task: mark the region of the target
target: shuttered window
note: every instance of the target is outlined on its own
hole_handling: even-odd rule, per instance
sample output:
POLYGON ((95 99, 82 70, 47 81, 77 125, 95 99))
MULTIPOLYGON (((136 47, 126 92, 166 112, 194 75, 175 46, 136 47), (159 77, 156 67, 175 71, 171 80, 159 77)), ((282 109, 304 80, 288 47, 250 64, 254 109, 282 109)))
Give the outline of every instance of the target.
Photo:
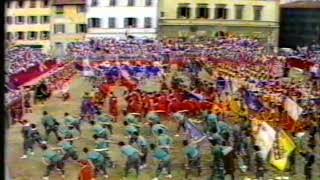
POLYGON ((215 13, 215 19, 227 19, 228 12, 226 6, 227 5, 221 4, 217 5, 216 4, 215 13))
POLYGON ((29 16, 28 19, 28 24, 37 24, 38 23, 38 19, 37 16, 29 16))
POLYGON ((235 19, 239 20, 243 19, 243 13, 244 5, 236 5, 235 8, 235 12, 236 10, 235 15, 235 19))
POLYGON ((76 27, 76 32, 79 33, 86 33, 87 31, 87 29, 86 24, 77 24, 76 27))
POLYGON ((25 33, 20 31, 21 32, 16 32, 16 34, 15 35, 18 40, 24 40, 25 38, 25 33))
POLYGON ((116 18, 113 17, 109 17, 108 20, 108 27, 111 28, 116 28, 116 18))
POLYGON ((254 20, 256 20, 257 21, 262 19, 262 11, 263 7, 261 6, 254 6, 254 20))
POLYGON ((41 31, 40 34, 40 39, 43 40, 48 40, 50 37, 50 32, 48 31, 41 31))
POLYGON ((99 18, 89 18, 88 20, 89 28, 100 28, 101 26, 101 19, 99 18))
POLYGON ((117 0, 110 0, 109 6, 116 6, 117 4, 117 0))
POLYGON ((205 18, 205 19, 209 18, 209 9, 207 4, 198 4, 197 8, 196 9, 196 17, 199 18, 205 18))
POLYGON ((177 18, 190 18, 190 11, 189 4, 179 4, 179 5, 177 9, 177 18))
POLYGON ((124 24, 125 28, 130 28, 131 27, 132 28, 137 27, 137 19, 135 18, 125 18, 124 20, 124 24))
POLYGON ((38 33, 34 31, 30 31, 29 33, 28 31, 28 38, 27 36, 28 40, 36 40, 38 37, 38 33))
POLYGON ((24 24, 25 20, 25 17, 21 16, 16 16, 15 19, 15 24, 24 24))
POLYGON ((145 17, 144 20, 144 28, 152 28, 152 18, 150 17, 145 17))
POLYGON ((60 33, 65 33, 65 25, 63 24, 55 24, 54 27, 54 32, 55 34, 60 33))

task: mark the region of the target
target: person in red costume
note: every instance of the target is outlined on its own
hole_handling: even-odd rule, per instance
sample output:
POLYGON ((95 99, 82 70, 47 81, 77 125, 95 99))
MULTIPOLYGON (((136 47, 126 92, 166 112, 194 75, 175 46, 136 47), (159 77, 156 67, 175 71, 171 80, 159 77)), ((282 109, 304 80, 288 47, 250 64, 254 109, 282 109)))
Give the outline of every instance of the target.
POLYGON ((81 166, 81 168, 78 179, 81 180, 95 180, 94 176, 94 172, 93 168, 94 169, 90 164, 88 161, 82 160, 84 161, 79 161, 79 163, 81 166))
POLYGON ((162 95, 158 97, 158 105, 157 110, 160 110, 164 111, 167 115, 168 111, 168 107, 169 103, 167 99, 167 96, 166 95, 162 95))
POLYGON ((142 110, 142 114, 144 118, 145 116, 148 112, 150 107, 150 99, 148 95, 146 94, 144 94, 142 98, 142 103, 143 105, 142 110))
POLYGON ((168 109, 168 113, 171 114, 175 113, 175 112, 179 111, 180 107, 179 109, 179 104, 180 104, 178 100, 175 98, 174 98, 169 102, 168 109))

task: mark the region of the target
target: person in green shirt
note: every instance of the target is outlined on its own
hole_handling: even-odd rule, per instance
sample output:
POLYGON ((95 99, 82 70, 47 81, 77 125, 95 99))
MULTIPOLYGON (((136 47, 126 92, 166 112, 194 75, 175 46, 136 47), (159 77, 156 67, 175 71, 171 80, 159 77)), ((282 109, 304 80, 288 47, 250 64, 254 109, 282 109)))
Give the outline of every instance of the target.
POLYGON ((205 136, 196 141, 192 140, 189 144, 188 140, 183 140, 183 142, 182 143, 185 148, 185 152, 186 162, 185 164, 186 170, 185 178, 187 179, 191 169, 197 169, 198 176, 200 176, 201 172, 201 152, 199 144, 202 140, 206 138, 206 136, 205 136))
POLYGON ((126 121, 130 124, 139 124, 139 120, 138 119, 135 115, 134 113, 130 113, 128 114, 124 117, 124 121, 126 121))
POLYGON ((130 144, 131 142, 132 144, 133 140, 132 138, 136 132, 139 133, 139 129, 137 128, 135 128, 137 127, 133 125, 128 123, 129 122, 125 121, 123 123, 125 127, 125 131, 124 133, 126 137, 127 135, 130 139, 129 140, 130 144))
POLYGON ((140 133, 136 132, 133 135, 132 139, 132 143, 136 143, 139 149, 143 155, 141 157, 141 164, 140 168, 144 168, 147 167, 146 160, 147 162, 148 148, 148 141, 142 136, 138 134, 140 133))
POLYGON ((165 148, 170 149, 173 143, 173 139, 167 134, 164 133, 162 129, 159 129, 158 132, 159 136, 157 136, 157 143, 160 147, 164 147, 165 148))
POLYGON ((218 122, 218 116, 211 111, 209 111, 208 115, 207 115, 205 123, 206 129, 208 131, 214 127, 216 127, 218 122))
POLYGON ((140 176, 139 175, 139 167, 141 163, 140 160, 140 156, 144 155, 138 150, 130 145, 127 145, 122 141, 118 143, 118 145, 121 149, 121 153, 128 158, 127 159, 127 160, 124 171, 125 172, 124 176, 127 177, 130 169, 133 168, 136 170, 136 177, 140 176))
POLYGON ((97 118, 97 122, 100 124, 105 124, 108 128, 111 134, 113 134, 113 128, 112 124, 114 120, 113 116, 103 113, 102 113, 98 111, 97 114, 98 115, 97 118))
POLYGON ((104 125, 96 125, 95 121, 90 121, 90 123, 93 127, 92 131, 94 131, 92 132, 100 138, 102 138, 108 140, 110 135, 111 135, 111 134, 107 126, 108 125, 102 124, 104 125))
POLYGON ((169 132, 168 126, 167 128, 165 125, 158 123, 152 126, 152 132, 154 136, 159 136, 159 130, 161 129, 164 134, 168 134, 169 132))
POLYGON ((75 137, 75 132, 73 128, 73 126, 69 126, 66 128, 60 128, 59 131, 63 137, 64 139, 65 140, 70 142, 70 144, 73 144, 73 141, 79 138, 77 137, 75 137))
POLYGON ((148 112, 148 114, 146 115, 146 119, 149 123, 151 128, 154 124, 161 123, 161 117, 155 112, 148 112))
POLYGON ((44 164, 47 166, 45 174, 43 178, 43 179, 48 180, 51 172, 52 171, 56 168, 60 170, 62 175, 62 178, 64 178, 64 172, 65 174, 64 167, 63 155, 61 152, 48 149, 47 145, 41 145, 42 149, 44 152, 43 158, 42 159, 44 164))
POLYGON ((225 172, 225 167, 224 158, 223 149, 222 145, 218 144, 217 142, 213 140, 212 142, 211 142, 213 146, 211 152, 211 153, 213 157, 212 166, 212 173, 209 179, 210 180, 224 180, 225 172))
POLYGON ((95 151, 90 151, 89 153, 89 149, 85 147, 84 149, 83 147, 83 151, 86 155, 87 153, 87 158, 92 167, 94 167, 95 171, 95 175, 96 177, 99 172, 103 172, 104 177, 107 179, 109 177, 108 174, 106 167, 106 162, 103 156, 99 153, 95 151))
POLYGON ((48 140, 48 137, 51 133, 52 132, 54 133, 57 139, 58 139, 59 135, 58 134, 58 129, 60 124, 57 121, 52 115, 49 115, 47 111, 43 111, 43 118, 42 116, 41 121, 44 127, 46 136, 46 140, 48 140))
POLYGON ((81 123, 80 118, 78 118, 70 116, 68 112, 65 112, 64 117, 64 122, 65 126, 71 126, 75 129, 81 134, 81 129, 80 127, 81 123))
POLYGON ((162 171, 165 169, 167 170, 168 174, 166 177, 168 178, 172 178, 171 171, 171 156, 168 150, 165 148, 156 147, 156 145, 154 144, 150 144, 150 148, 153 152, 153 158, 159 162, 157 169, 156 168, 155 178, 151 179, 154 180, 158 180, 159 177, 162 171))
POLYGON ((55 149, 59 149, 63 150, 64 153, 63 160, 68 160, 66 159, 72 158, 74 160, 78 160, 79 158, 79 157, 74 145, 70 143, 70 141, 63 139, 60 136, 58 139, 59 143, 58 141, 58 148, 55 149))
POLYGON ((96 135, 93 135, 93 139, 95 140, 95 148, 94 150, 99 153, 104 157, 107 164, 107 167, 114 167, 115 165, 115 164, 111 159, 109 152, 108 154, 109 150, 111 141, 109 140, 105 140, 107 139, 100 138, 96 135))
POLYGON ((184 115, 182 111, 178 112, 177 112, 173 114, 173 117, 178 123, 176 134, 175 136, 177 136, 178 138, 180 130, 183 129, 183 131, 186 131, 185 123, 186 121, 186 117, 187 119, 186 115, 184 115))

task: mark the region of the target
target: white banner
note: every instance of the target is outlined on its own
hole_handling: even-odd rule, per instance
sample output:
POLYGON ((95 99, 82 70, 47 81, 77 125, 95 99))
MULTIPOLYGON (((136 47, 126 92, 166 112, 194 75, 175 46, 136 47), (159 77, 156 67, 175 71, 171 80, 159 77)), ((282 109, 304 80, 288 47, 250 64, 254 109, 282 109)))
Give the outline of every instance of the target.
POLYGON ((289 98, 287 96, 284 102, 284 108, 287 112, 290 117, 294 120, 297 121, 300 115, 303 111, 303 110, 296 102, 289 98))
POLYGON ((259 128, 258 133, 256 137, 256 144, 260 147, 262 155, 265 160, 267 159, 268 154, 272 148, 273 147, 273 143, 275 140, 276 135, 276 131, 270 126, 265 122, 262 122, 262 123, 259 128))

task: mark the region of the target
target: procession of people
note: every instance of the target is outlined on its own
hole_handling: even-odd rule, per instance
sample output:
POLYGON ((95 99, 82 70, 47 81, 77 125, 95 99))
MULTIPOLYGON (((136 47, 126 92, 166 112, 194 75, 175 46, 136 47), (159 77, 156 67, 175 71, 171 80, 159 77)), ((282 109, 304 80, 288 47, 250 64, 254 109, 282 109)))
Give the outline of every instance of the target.
MULTIPOLYGON (((231 36, 217 40, 199 39, 192 42, 180 40, 145 41, 129 40, 99 39, 78 43, 71 43, 68 47, 70 56, 77 60, 73 65, 79 69, 79 75, 83 69, 93 70, 92 78, 84 79, 92 86, 92 90, 84 93, 78 113, 64 112, 63 119, 59 119, 50 114, 50 109, 41 112, 41 124, 36 124, 33 119, 21 119, 23 142, 23 153, 21 158, 26 159, 34 154, 35 150, 38 146, 43 156, 43 161, 46 170, 43 174, 43 179, 49 179, 54 170, 58 170, 63 179, 68 172, 65 167, 73 161, 79 164, 79 179, 86 180, 102 177, 109 179, 124 179, 134 175, 138 180, 147 168, 151 168, 154 173, 148 177, 154 180, 165 178, 176 179, 208 179, 212 180, 237 179, 270 179, 267 174, 271 167, 278 172, 291 172, 279 179, 291 179, 297 173, 296 166, 304 166, 303 179, 312 180, 320 177, 313 174, 318 169, 320 129, 320 75, 319 62, 315 61, 311 69, 302 69, 301 78, 291 78, 293 69, 286 61, 287 57, 266 54, 264 47, 256 40, 231 36), (114 160, 113 154, 115 149, 122 154, 121 161, 125 161, 122 175, 113 174, 115 168, 124 163, 114 160), (87 145, 81 149, 77 147, 83 138, 89 139, 96 145, 92 146, 87 145), (172 171, 180 169, 184 171, 184 177, 176 176, 172 171), (85 136, 82 130, 90 128, 90 136, 85 136), (44 134, 39 133, 38 128, 44 128, 44 134), (55 141, 48 141, 53 133, 55 141), (81 63, 85 58, 89 63, 81 63), (296 159, 305 159, 301 163, 296 159), (178 160, 182 165, 175 165, 178 160), (290 72, 286 74, 286 67, 290 72)), ((51 98, 44 81, 37 87, 35 95, 40 105, 51 98)), ((61 89, 63 101, 73 98, 73 93, 67 82, 74 80, 71 73, 68 80, 62 82, 61 89)), ((27 106, 32 113, 30 102, 27 106)))

